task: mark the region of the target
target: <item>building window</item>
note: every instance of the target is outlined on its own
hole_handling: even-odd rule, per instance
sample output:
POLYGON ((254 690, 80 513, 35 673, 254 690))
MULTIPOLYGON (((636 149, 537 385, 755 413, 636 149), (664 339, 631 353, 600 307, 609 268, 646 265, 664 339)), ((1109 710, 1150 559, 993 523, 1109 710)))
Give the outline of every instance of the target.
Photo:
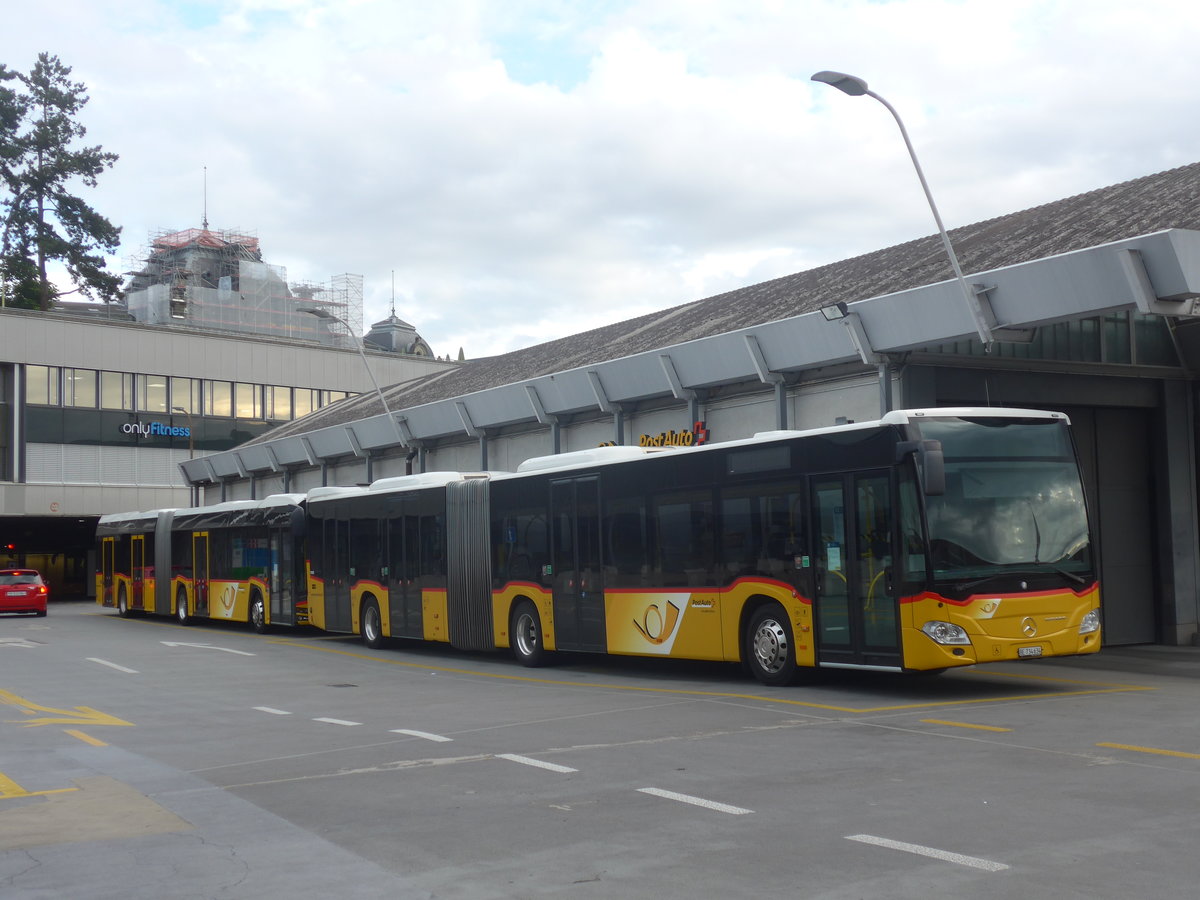
POLYGON ((60 404, 60 367, 35 365, 27 365, 25 369, 26 379, 26 402, 32 404, 56 406, 60 404))
POLYGON ((138 409, 147 412, 163 413, 167 412, 167 377, 163 375, 137 375, 139 397, 138 395, 138 409))
POLYGON ((235 407, 235 414, 237 418, 248 419, 262 419, 262 391, 259 385, 244 383, 235 383, 234 387, 235 407))
POLYGON ((170 402, 173 412, 180 409, 189 414, 198 413, 201 407, 201 383, 199 379, 172 376, 169 380, 170 392, 170 402))
POLYGON ((100 405, 102 409, 133 411, 133 375, 129 373, 100 371, 100 405))
POLYGON ((63 405, 68 407, 85 408, 97 408, 97 371, 88 369, 63 368, 63 405))
POLYGON ((265 410, 267 420, 285 421, 292 419, 292 404, 291 389, 283 386, 265 386, 265 410))
POLYGON ((310 413, 315 409, 319 407, 319 391, 314 389, 295 388, 294 393, 294 414, 295 418, 300 418, 310 413))
POLYGON ((232 402, 232 383, 225 381, 204 381, 203 386, 203 404, 202 411, 204 415, 231 418, 233 413, 232 402))

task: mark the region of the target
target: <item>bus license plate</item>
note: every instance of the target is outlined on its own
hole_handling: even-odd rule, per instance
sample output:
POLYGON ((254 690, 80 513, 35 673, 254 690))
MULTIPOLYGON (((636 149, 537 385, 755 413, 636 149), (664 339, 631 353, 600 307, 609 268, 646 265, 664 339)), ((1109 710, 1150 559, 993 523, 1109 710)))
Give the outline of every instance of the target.
POLYGON ((1030 658, 1042 656, 1043 650, 1042 646, 1030 646, 1028 647, 1019 647, 1017 650, 1017 654, 1019 658, 1030 658))

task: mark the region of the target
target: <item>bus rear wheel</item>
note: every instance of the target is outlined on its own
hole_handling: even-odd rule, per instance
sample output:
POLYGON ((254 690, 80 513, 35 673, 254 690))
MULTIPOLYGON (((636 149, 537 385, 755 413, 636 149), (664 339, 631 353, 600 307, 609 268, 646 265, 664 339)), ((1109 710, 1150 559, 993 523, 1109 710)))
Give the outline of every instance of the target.
POLYGON ((745 658, 754 677, 762 684, 772 686, 782 686, 790 684, 795 680, 797 672, 796 656, 791 624, 783 607, 777 603, 770 603, 759 608, 752 614, 745 636, 745 658))
POLYGON ((383 645, 383 640, 381 617, 377 602, 373 599, 369 599, 364 602, 361 614, 361 633, 363 642, 368 648, 377 649, 383 645))
POLYGON ((266 622, 265 615, 265 605, 261 594, 255 593, 251 599, 249 614, 250 622, 255 632, 259 634, 264 634, 268 632, 269 628, 266 622))
POLYGON ((546 663, 546 652, 543 644, 541 623, 537 610, 533 603, 527 600, 522 600, 514 607, 510 621, 510 644, 515 659, 525 667, 539 667, 546 663))
POLYGON ((118 589, 117 606, 117 611, 119 616, 123 618, 130 618, 130 613, 127 595, 125 587, 123 585, 118 589))
POLYGON ((176 609, 175 616, 178 624, 185 626, 189 624, 189 619, 187 607, 187 597, 186 592, 182 587, 177 591, 176 604, 176 609))

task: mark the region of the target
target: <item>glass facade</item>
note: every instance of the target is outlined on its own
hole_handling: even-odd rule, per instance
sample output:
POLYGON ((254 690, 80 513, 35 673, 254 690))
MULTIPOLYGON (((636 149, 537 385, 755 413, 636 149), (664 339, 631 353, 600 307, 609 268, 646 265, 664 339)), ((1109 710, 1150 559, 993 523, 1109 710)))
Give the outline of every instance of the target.
MULTIPOLYGON (((37 365, 25 365, 26 439, 41 443, 123 445, 133 440, 151 445, 170 446, 181 445, 204 450, 227 449, 268 430, 277 422, 288 421, 354 394, 348 392, 148 374, 37 365), (238 420, 231 429, 230 419, 238 420)), ((0 466, 8 464, 7 433, 0 429, 0 466)))
MULTIPOLYGON (((1180 367, 1168 318, 1124 311, 1101 316, 1075 320, 1038 328, 1032 341, 1027 343, 997 342, 990 350, 989 358, 1025 360, 1050 360, 1105 364, 1180 367)), ((978 341, 970 340, 927 348, 928 352, 958 355, 985 356, 984 348, 978 341)))

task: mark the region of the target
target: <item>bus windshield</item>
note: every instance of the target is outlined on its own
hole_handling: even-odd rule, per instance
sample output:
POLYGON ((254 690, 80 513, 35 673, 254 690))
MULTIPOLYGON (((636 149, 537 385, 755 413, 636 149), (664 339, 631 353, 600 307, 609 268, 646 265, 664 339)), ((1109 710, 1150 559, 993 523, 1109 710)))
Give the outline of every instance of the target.
POLYGON ((983 417, 923 420, 919 425, 922 438, 941 441, 945 459, 946 489, 944 495, 926 498, 932 568, 935 579, 983 578, 1007 572, 1014 574, 1057 573, 1080 585, 1090 580, 1092 563, 1085 503, 1078 467, 1066 423, 1059 419, 1008 419, 983 417))

